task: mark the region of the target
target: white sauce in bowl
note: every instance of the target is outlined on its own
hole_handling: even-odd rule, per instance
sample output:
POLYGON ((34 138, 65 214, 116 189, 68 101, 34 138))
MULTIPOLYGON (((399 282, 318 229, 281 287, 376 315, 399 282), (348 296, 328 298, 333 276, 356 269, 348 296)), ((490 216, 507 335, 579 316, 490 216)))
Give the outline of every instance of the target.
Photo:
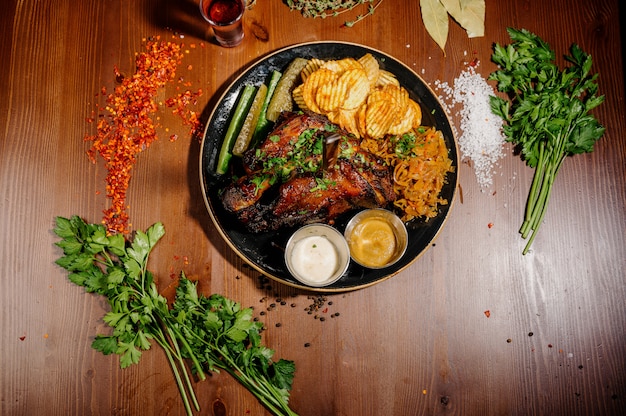
POLYGON ((331 278, 337 270, 339 261, 337 251, 335 247, 326 237, 313 235, 302 239, 295 243, 291 257, 291 264, 295 272, 302 278, 311 282, 317 283, 321 283, 331 278))

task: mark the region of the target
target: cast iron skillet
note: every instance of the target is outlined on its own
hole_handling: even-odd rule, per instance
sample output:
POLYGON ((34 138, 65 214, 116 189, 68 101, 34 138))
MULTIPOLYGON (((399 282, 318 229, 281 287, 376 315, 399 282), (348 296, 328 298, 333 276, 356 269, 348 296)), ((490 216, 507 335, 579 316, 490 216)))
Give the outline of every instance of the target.
MULTIPOLYGON (((448 215, 453 201, 457 183, 458 149, 447 115, 433 92, 422 79, 407 66, 386 54, 357 44, 340 42, 314 42, 292 46, 276 51, 253 65, 238 77, 226 90, 208 120, 201 147, 200 172, 203 195, 209 214, 217 229, 230 247, 245 261, 255 269, 272 279, 294 287, 321 292, 338 292, 359 289, 375 284, 393 276, 414 262, 431 244, 441 229, 448 215), (407 223, 409 235, 408 249, 402 259, 390 267, 379 269, 364 268, 352 262, 343 277, 332 285, 322 288, 314 288, 306 286, 294 279, 287 270, 284 260, 284 246, 295 229, 282 229, 278 231, 255 234, 250 233, 230 214, 223 209, 219 196, 220 189, 232 179, 228 174, 219 176, 215 174, 215 166, 222 141, 239 94, 243 85, 267 83, 273 70, 283 71, 292 60, 297 57, 327 59, 339 59, 347 57, 359 58, 369 52, 378 59, 381 68, 393 73, 412 98, 420 104, 422 109, 423 125, 434 126, 443 133, 455 171, 448 174, 447 183, 440 194, 450 203, 440 207, 438 215, 427 221, 416 219, 407 223)), ((343 232, 347 222, 355 211, 339 217, 333 226, 343 232)), ((234 157, 234 163, 239 163, 234 157)))

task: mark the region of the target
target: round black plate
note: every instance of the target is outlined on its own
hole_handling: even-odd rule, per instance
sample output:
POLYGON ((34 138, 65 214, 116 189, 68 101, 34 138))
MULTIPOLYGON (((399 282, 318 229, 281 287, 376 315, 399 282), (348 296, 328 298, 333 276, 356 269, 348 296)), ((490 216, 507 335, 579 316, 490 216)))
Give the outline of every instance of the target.
MULTIPOLYGON (((393 276, 411 264, 428 248, 440 230, 449 212, 457 185, 458 154, 457 145, 447 115, 433 92, 422 79, 404 64, 381 52, 357 44, 338 42, 314 42, 288 47, 271 54, 251 66, 230 85, 218 102, 208 121, 201 146, 200 165, 201 184, 206 205, 211 218, 219 232, 232 249, 251 266, 270 278, 291 286, 321 292, 338 292, 367 287, 393 276), (231 114, 242 86, 248 84, 260 85, 267 82, 273 70, 283 71, 295 57, 327 59, 339 59, 347 57, 359 58, 369 52, 378 59, 381 68, 393 73, 401 84, 422 107, 423 125, 435 127, 443 133, 455 171, 448 174, 447 183, 440 194, 450 203, 440 207, 438 216, 427 221, 415 220, 408 223, 409 239, 407 251, 400 261, 385 269, 366 269, 352 262, 344 276, 334 284, 323 288, 313 288, 301 284, 289 274, 283 258, 285 244, 294 229, 282 229, 276 232, 253 234, 249 232, 232 216, 223 209, 218 192, 231 178, 227 175, 217 176, 214 168, 224 135, 229 123, 231 114)), ((334 225, 343 233, 347 220, 355 213, 350 213, 339 218, 334 225)))

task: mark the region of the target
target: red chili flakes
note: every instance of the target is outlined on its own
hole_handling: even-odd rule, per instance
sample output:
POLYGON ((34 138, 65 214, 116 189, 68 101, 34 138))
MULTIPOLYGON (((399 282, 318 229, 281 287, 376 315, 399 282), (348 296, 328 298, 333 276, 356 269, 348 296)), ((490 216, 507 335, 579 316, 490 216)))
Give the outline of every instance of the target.
MULTIPOLYGON (((108 173, 106 179, 106 195, 111 201, 110 207, 104 210, 103 222, 109 233, 130 233, 130 227, 126 201, 126 193, 130 182, 132 169, 137 159, 138 154, 149 147, 151 143, 157 139, 156 126, 153 116, 159 108, 155 99, 159 90, 175 79, 176 70, 182 59, 181 45, 171 42, 164 42, 156 38, 146 42, 146 51, 136 55, 136 73, 130 77, 124 76, 115 68, 115 76, 120 83, 111 94, 107 95, 103 114, 98 118, 96 135, 86 135, 85 140, 93 143, 87 154, 94 164, 98 153, 104 160, 108 173)), ((191 102, 201 93, 186 92, 176 101, 178 114, 184 114, 181 106, 191 102)), ((198 117, 196 113, 185 115, 184 121, 195 126, 198 117)), ((106 89, 102 88, 101 93, 106 95, 106 89)))
POLYGON ((490 222, 491 223, 487 223, 489 224, 487 225, 490 230, 494 225, 494 224, 490 222))
POLYGON ((179 94, 175 97, 169 98, 165 101, 165 105, 170 108, 173 108, 172 113, 179 116, 183 120, 183 124, 191 126, 192 134, 197 134, 200 132, 201 126, 198 113, 188 109, 188 106, 197 104, 198 99, 203 93, 202 89, 197 90, 199 91, 194 92, 187 90, 179 94))
POLYGON ((484 314, 488 319, 490 316, 490 310, 485 310, 484 313, 484 314))

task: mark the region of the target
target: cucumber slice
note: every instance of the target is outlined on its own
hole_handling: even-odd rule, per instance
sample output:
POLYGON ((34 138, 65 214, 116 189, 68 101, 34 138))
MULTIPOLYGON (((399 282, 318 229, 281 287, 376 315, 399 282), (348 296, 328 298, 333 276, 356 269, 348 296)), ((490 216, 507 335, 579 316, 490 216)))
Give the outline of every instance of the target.
POLYGON ((216 168, 216 174, 223 174, 227 172, 230 160, 233 157, 231 152, 235 142, 255 95, 256 87, 252 85, 245 85, 241 94, 223 141, 220 151, 216 168))

